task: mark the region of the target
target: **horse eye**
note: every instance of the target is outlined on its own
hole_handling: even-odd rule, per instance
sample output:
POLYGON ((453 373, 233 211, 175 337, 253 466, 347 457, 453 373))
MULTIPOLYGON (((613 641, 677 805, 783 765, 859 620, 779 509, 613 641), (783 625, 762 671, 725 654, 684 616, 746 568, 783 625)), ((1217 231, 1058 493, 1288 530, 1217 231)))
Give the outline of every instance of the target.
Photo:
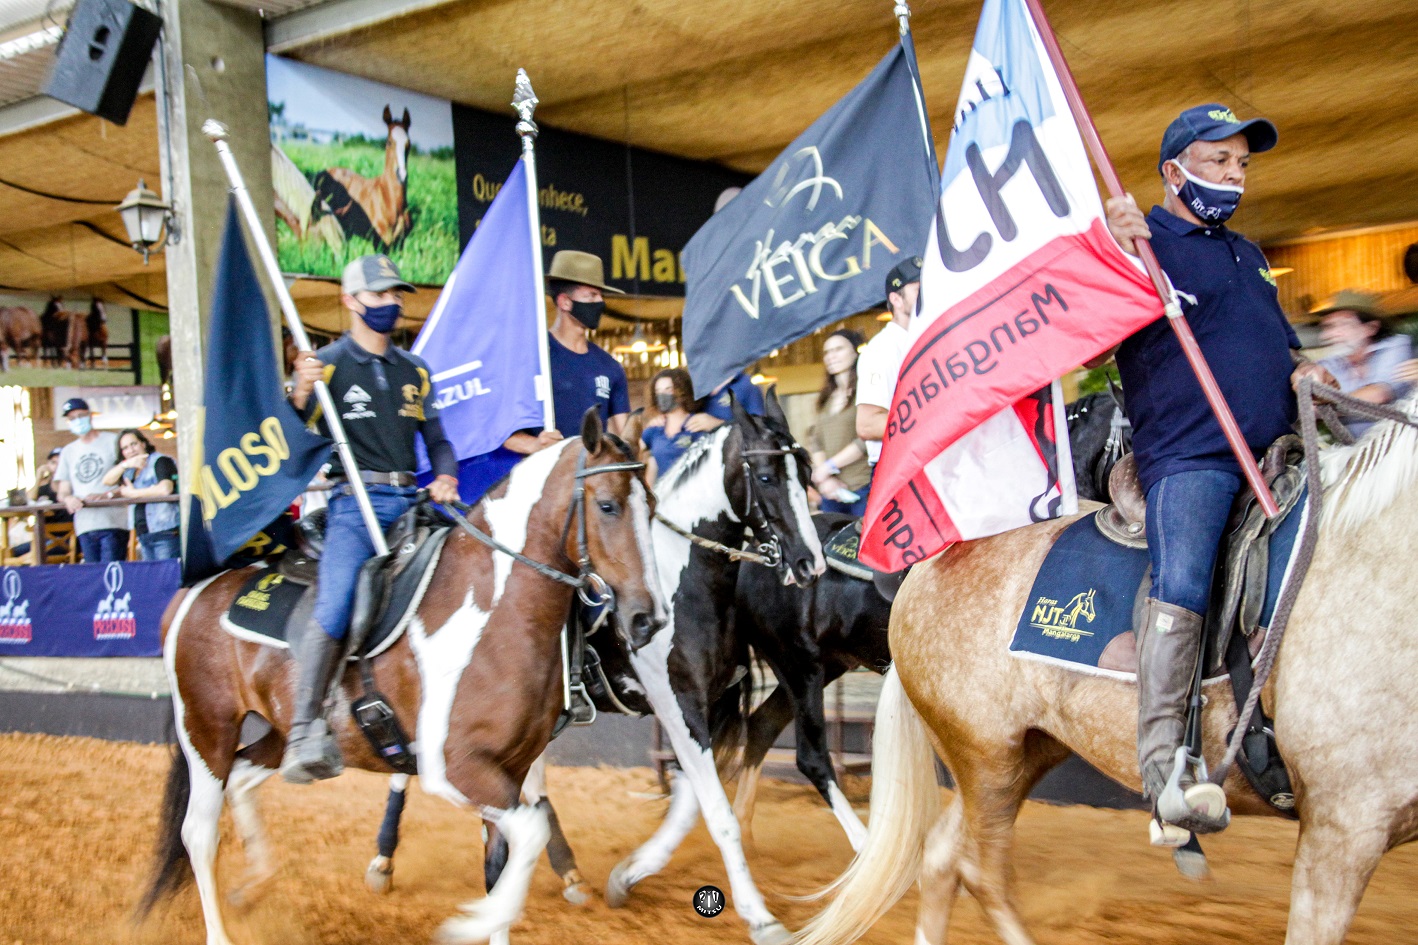
POLYGON ((598 503, 599 511, 603 514, 609 516, 615 516, 619 514, 620 510, 619 503, 614 500, 603 500, 598 503))
POLYGON ((773 482, 773 475, 766 473, 759 474, 758 478, 761 483, 770 484, 773 482))

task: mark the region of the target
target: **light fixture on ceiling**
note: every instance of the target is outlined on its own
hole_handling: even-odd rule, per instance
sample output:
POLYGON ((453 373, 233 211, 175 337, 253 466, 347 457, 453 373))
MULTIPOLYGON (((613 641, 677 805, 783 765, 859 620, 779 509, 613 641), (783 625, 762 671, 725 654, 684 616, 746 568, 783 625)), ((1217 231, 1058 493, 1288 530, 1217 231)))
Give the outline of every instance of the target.
POLYGON ((637 324, 629 344, 618 345, 613 348, 613 354, 637 354, 644 355, 665 350, 666 345, 658 341, 651 342, 647 340, 642 325, 637 324))
POLYGON ((146 265, 153 250, 167 243, 170 232, 170 207, 159 198, 157 194, 147 188, 141 177, 137 187, 128 194, 116 209, 123 221, 130 243, 135 250, 142 253, 146 265))

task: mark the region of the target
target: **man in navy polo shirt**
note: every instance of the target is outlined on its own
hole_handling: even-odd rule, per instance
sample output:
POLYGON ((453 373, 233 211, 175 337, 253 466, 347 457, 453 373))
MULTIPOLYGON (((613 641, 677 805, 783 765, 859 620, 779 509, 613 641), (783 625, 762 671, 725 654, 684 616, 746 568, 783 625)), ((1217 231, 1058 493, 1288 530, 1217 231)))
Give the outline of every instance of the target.
POLYGON ((597 328, 605 308, 604 293, 624 293, 605 284, 602 259, 593 254, 565 249, 556 253, 547 274, 547 292, 558 312, 549 332, 548 347, 556 430, 515 432, 503 445, 513 453, 530 454, 558 442, 567 433, 579 433, 584 412, 595 406, 608 430, 619 435, 630 411, 627 377, 623 368, 612 356, 589 340, 589 332, 597 328))
MULTIPOLYGON (((1180 771, 1177 791, 1163 791, 1180 761, 1188 693, 1202 647, 1202 630, 1219 543, 1242 477, 1237 463, 1170 326, 1163 317, 1137 332, 1116 349, 1140 482, 1147 496, 1146 531, 1152 564, 1151 590, 1137 633, 1139 669, 1139 759, 1145 794, 1154 801, 1153 844, 1173 846, 1186 842, 1188 833, 1221 831, 1230 820, 1223 790, 1180 771)), ((1272 149, 1279 139, 1274 125, 1263 118, 1240 121, 1226 106, 1211 104, 1187 109, 1165 130, 1158 165, 1166 190, 1163 203, 1144 218, 1130 196, 1107 201, 1108 227, 1125 251, 1135 254, 1135 239, 1148 239, 1249 446, 1258 453, 1289 431, 1297 416, 1292 386, 1299 343, 1279 305, 1270 266, 1258 246, 1224 226, 1241 198, 1250 155, 1272 149)))

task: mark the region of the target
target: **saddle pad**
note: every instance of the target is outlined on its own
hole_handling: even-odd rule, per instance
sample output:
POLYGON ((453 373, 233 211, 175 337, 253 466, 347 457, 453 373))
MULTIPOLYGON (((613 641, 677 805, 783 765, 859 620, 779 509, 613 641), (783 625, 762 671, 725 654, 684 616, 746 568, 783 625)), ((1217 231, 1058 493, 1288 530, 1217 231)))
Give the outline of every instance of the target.
POLYGON ((857 519, 842 526, 830 534, 823 544, 823 550, 826 562, 832 568, 851 577, 866 581, 872 581, 875 571, 858 560, 861 530, 861 520, 857 519))
MULTIPOLYGON (((239 639, 273 647, 288 648, 293 616, 306 595, 310 595, 309 605, 300 609, 299 618, 303 623, 313 605, 315 584, 305 585, 272 568, 262 568, 248 578, 220 622, 223 629, 239 639)), ((450 532, 446 529, 432 535, 415 553, 415 558, 394 580, 387 592, 387 604, 377 624, 370 632, 365 648, 371 658, 390 648, 401 635, 422 599, 440 558, 443 545, 450 532)))
MULTIPOLYGON (((1150 564, 1148 550, 1122 547, 1103 536, 1093 521, 1095 513, 1080 518, 1061 533, 1039 570, 1009 646, 1012 656, 1060 665, 1077 672, 1133 681, 1137 675, 1098 665, 1106 648, 1118 637, 1132 630, 1133 609, 1150 564)), ((1288 580, 1297 540, 1310 506, 1303 496, 1270 537, 1266 593, 1258 625, 1268 628, 1284 583, 1288 580)), ((1123 647, 1123 659, 1135 666, 1135 648, 1123 647)))

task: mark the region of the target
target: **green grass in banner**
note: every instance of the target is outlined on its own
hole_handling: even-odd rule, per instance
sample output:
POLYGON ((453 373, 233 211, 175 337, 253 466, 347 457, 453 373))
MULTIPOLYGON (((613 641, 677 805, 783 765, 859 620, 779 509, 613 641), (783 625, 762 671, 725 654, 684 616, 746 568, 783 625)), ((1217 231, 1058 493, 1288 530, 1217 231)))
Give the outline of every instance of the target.
MULTIPOLYGON (((414 226, 405 241, 390 254, 406 279, 416 283, 443 284, 457 261, 459 249, 455 164, 450 150, 429 154, 413 152, 409 157, 407 198, 414 226)), ((376 177, 384 172, 384 145, 355 139, 323 144, 287 139, 280 147, 309 180, 319 171, 334 167, 346 167, 366 177, 376 177)), ((277 221, 277 256, 283 272, 338 277, 349 260, 377 251, 368 238, 348 238, 339 259, 324 242, 314 239, 303 245, 282 221, 277 221)))

